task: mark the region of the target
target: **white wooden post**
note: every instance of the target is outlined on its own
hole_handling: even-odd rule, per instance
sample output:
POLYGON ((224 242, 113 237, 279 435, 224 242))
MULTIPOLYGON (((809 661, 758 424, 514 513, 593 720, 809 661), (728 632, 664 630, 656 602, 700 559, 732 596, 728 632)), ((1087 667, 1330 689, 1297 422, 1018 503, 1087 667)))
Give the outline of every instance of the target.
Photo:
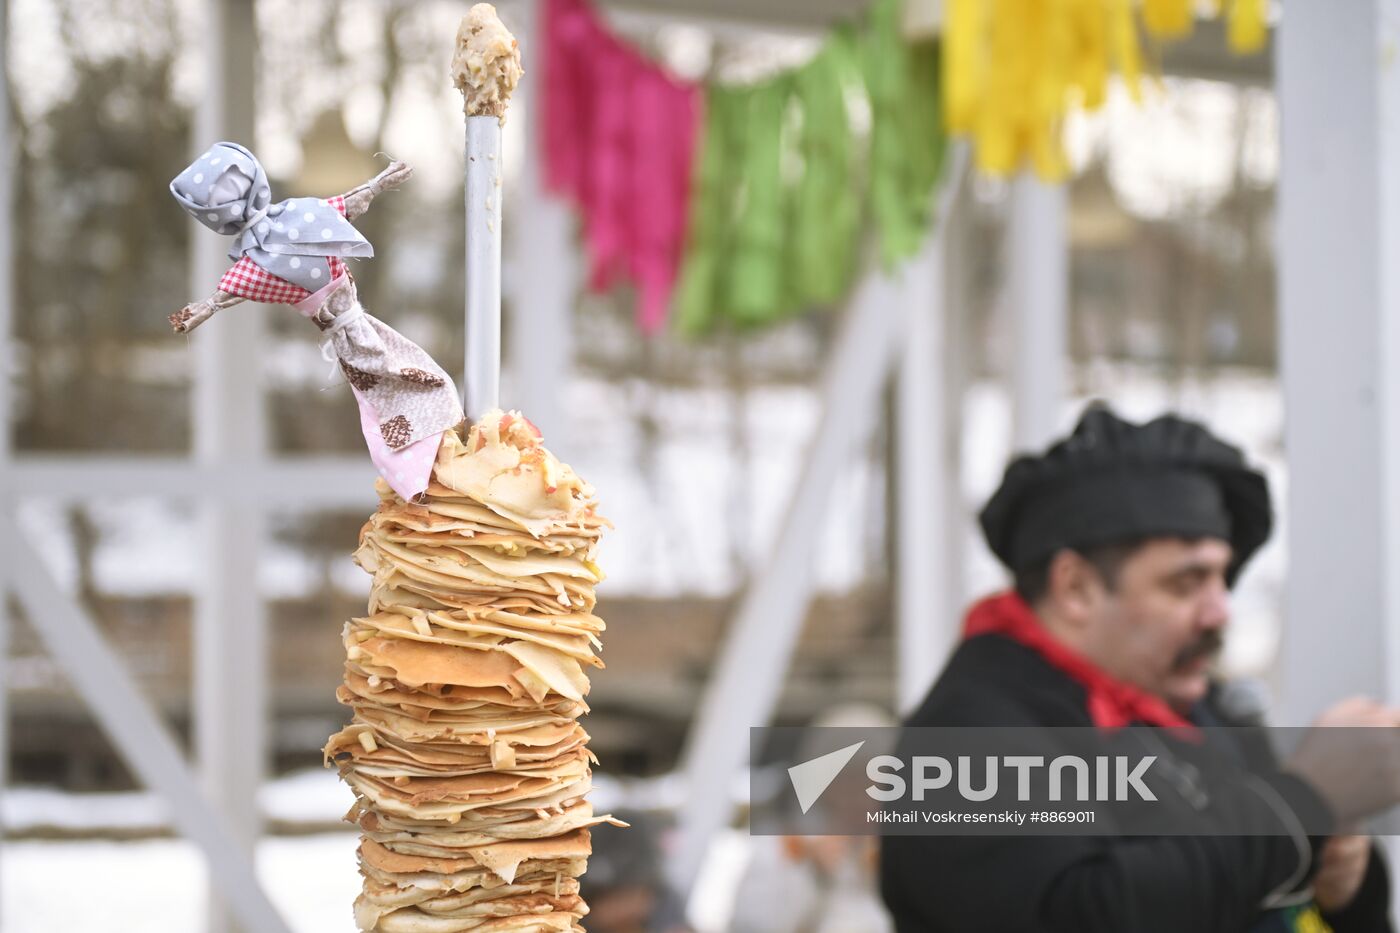
POLYGON ((550 67, 543 54, 543 4, 538 0, 516 0, 509 9, 529 76, 520 82, 511 100, 512 123, 519 120, 525 129, 523 139, 511 138, 508 144, 522 147, 521 171, 511 190, 511 231, 507 243, 507 283, 512 307, 505 334, 506 374, 509 395, 503 400, 507 407, 519 409, 539 427, 552 448, 566 458, 571 443, 566 397, 573 366, 573 315, 580 263, 573 233, 574 221, 568 203, 545 193, 542 151, 544 71, 550 67))
MULTIPOLYGON (((268 702, 266 613, 258 588, 257 567, 265 532, 262 511, 217 500, 199 503, 205 561, 195 605, 194 662, 194 748, 205 789, 234 831, 237 844, 251 861, 262 824, 256 794, 266 772, 268 702)), ((263 308, 248 304, 216 317, 195 334, 196 372, 193 395, 194 454, 198 470, 262 462, 266 449, 260 352, 263 308)), ((206 61, 206 89, 196 113, 194 153, 223 138, 253 145, 254 76, 256 68, 256 18, 253 0, 205 0, 208 41, 200 46, 206 61)), ((228 265, 226 241, 199 228, 192 237, 192 295, 209 294, 228 265)), ((211 883, 210 933, 224 933, 234 928, 232 914, 211 883)))
POLYGON ((1014 344, 1013 372, 1014 450, 1042 448, 1058 430, 1065 394, 1065 373, 1067 366, 1067 309, 1068 295, 1067 192, 1063 186, 1046 185, 1025 172, 1014 180, 1006 253, 1007 292, 1014 344))
POLYGON ((937 218, 937 226, 926 247, 900 271, 900 302, 907 308, 896 382, 896 495, 891 519, 896 525, 895 583, 897 704, 900 715, 910 712, 926 693, 956 639, 956 601, 962 587, 948 558, 953 541, 944 531, 954 519, 949 509, 958 485, 958 465, 952 458, 957 448, 950 442, 950 380, 945 365, 949 310, 945 305, 945 265, 950 224, 957 221, 951 216, 937 218))
MULTIPOLYGON (((1278 720, 1282 725, 1304 725, 1334 700, 1358 694, 1400 703, 1400 403, 1400 79, 1393 58, 1400 36, 1400 0, 1357 0, 1343 4, 1289 4, 1279 26, 1276 86, 1281 112, 1278 261, 1282 374, 1289 483, 1286 503, 1288 558, 1278 720)), ((1393 864, 1400 853, 1396 835, 1384 837, 1393 864)))
MULTIPOLYGON (((16 504, 10 493, 14 416, 12 383, 13 335, 13 184, 16 160, 9 110, 8 41, 8 0, 0 0, 0 515, 12 515, 16 504)), ((11 630, 8 589, 0 584, 0 805, 8 782, 10 753, 9 738, 9 661, 11 630)), ((16 541, 7 538, 0 546, 0 561, 8 566, 16 541)), ((0 844, 3 844, 3 823, 0 823, 0 844)), ((0 888, 0 905, 5 892, 0 888)))
POLYGON ((1400 77, 1392 57, 1400 36, 1400 0, 1358 0, 1343 4, 1289 4, 1279 26, 1277 76, 1282 131, 1278 262, 1286 448, 1289 472, 1287 515, 1289 558, 1282 651, 1280 711, 1283 724, 1303 725, 1330 702, 1357 693, 1400 702, 1400 126, 1400 77))
POLYGON ((943 553, 953 627, 949 649, 956 647, 962 616, 971 595, 967 581, 968 543, 978 536, 974 504, 968 501, 963 488, 964 423, 965 393, 971 382, 976 354, 970 322, 971 271, 973 251, 977 248, 967 219, 970 194, 967 172, 962 168, 971 157, 965 145, 958 142, 954 151, 955 163, 945 200, 947 229, 942 235, 945 352, 942 360, 945 367, 946 455, 950 464, 944 495, 943 553))

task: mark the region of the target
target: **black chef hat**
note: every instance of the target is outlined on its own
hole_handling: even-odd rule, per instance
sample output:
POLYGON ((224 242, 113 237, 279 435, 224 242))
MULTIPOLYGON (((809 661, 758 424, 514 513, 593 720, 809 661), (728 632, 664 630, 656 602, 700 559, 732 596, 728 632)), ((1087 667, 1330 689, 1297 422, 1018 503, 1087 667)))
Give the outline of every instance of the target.
POLYGON ((1072 434, 1038 456, 1021 456, 1009 464, 1000 487, 981 512, 980 522, 991 551, 1014 573, 1035 568, 1063 548, 1082 549, 1154 537, 1216 537, 1229 541, 1234 554, 1227 578, 1231 586, 1245 563, 1269 537, 1273 522, 1266 477, 1248 466, 1239 450, 1215 437, 1202 425, 1167 414, 1141 426, 1121 419, 1099 402, 1088 407, 1072 434))

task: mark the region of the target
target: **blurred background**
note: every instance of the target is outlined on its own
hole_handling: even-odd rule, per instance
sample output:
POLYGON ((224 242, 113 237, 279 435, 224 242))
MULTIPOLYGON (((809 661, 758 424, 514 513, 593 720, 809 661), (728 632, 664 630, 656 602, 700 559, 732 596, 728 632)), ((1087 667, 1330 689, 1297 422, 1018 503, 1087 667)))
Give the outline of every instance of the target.
MULTIPOLYGON (((616 529, 602 550, 606 670, 594 677, 587 725, 598 758, 596 805, 635 815, 631 834, 597 831, 590 930, 818 929, 813 920, 768 927, 744 914, 766 869, 797 898, 820 896, 773 865, 848 857, 776 850, 744 831, 747 776, 721 771, 712 782, 725 806, 696 823, 704 845, 687 851, 682 817, 690 803, 707 714, 711 741, 746 747, 748 725, 897 718, 927 685, 956 636, 960 606, 1005 582, 973 522, 1011 454, 1068 428, 1086 400, 1105 399, 1134 419, 1172 409, 1205 420, 1267 470, 1281 506, 1289 492, 1279 282, 1280 96, 1273 41, 1257 55, 1231 55, 1215 21, 1166 52, 1142 102, 1115 83, 1100 110, 1073 113, 1062 129, 1072 173, 1062 184, 984 176, 950 148, 935 231, 896 281, 871 261, 848 297, 758 327, 645 333, 635 325, 633 289, 586 290, 575 215, 542 185, 538 140, 540 2, 502 0, 501 15, 521 38, 528 73, 506 128, 503 401, 542 425, 548 445, 595 486, 616 529), (838 360, 862 302, 904 302, 935 329, 870 357, 885 375, 849 421, 831 420, 838 360), (800 573, 750 606, 797 512, 818 529, 800 573), (739 616, 782 604, 796 619, 793 649, 757 640, 734 648, 739 616), (726 664, 733 678, 761 677, 773 698, 713 695, 726 664), (690 850, 694 865, 677 873, 659 867, 690 850), (816 456, 833 456, 829 483, 817 478, 816 456), (851 443, 822 455, 825 432, 851 443)), ((334 195, 375 174, 386 152, 415 166, 415 178, 358 223, 379 254, 357 272, 364 305, 422 344, 450 373, 462 370, 463 221, 460 99, 445 75, 461 3, 393 0, 10 0, 4 3, 9 203, 5 226, 9 428, 0 465, 19 540, 89 617, 183 751, 222 773, 204 784, 256 845, 258 874, 292 930, 350 931, 355 838, 339 820, 351 796, 321 764, 321 744, 348 716, 333 698, 343 659, 340 624, 363 609, 369 580, 348 558, 375 498, 350 395, 321 360, 313 331, 285 308, 244 305, 191 338, 172 336, 165 315, 214 289, 227 243, 188 222, 165 186, 214 137, 246 141, 266 165, 277 197, 334 195)), ((196 847, 173 831, 170 804, 141 783, 39 630, 57 622, 12 598, 4 676, 8 779, 0 800, 0 921, 7 931, 226 929, 196 847)), ((758 81, 808 60, 835 26, 863 13, 862 0, 609 0, 598 6, 610 29, 686 81, 758 81)), ((1281 507, 1282 527, 1239 586, 1223 666, 1276 700, 1291 684, 1285 633, 1292 513, 1281 507)), ((1342 232, 1380 283, 1383 221, 1342 232)), ((1356 494, 1373 505, 1382 482, 1364 467, 1356 494)), ((1354 143, 1376 169, 1381 141, 1354 143)), ((1373 129, 1396 115, 1358 117, 1373 129)))

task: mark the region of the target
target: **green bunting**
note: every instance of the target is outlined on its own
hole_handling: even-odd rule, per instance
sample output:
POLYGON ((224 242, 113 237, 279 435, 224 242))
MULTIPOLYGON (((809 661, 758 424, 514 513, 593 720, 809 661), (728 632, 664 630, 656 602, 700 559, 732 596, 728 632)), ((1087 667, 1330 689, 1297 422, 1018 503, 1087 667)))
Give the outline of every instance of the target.
POLYGON ((865 220, 876 226, 883 262, 892 264, 916 251, 932 220, 932 200, 945 148, 938 108, 938 55, 933 43, 911 44, 900 35, 900 0, 878 0, 864 29, 838 28, 815 57, 804 66, 751 86, 710 85, 706 92, 706 116, 693 184, 688 242, 676 295, 676 319, 683 334, 700 335, 724 326, 748 329, 766 326, 807 309, 830 305, 846 294, 857 271, 865 220), (865 98, 870 127, 862 131, 850 103, 865 98))
POLYGON ((744 325, 762 324, 772 310, 787 304, 786 284, 782 260, 783 239, 789 233, 782 214, 786 197, 782 177, 785 105, 788 101, 790 81, 786 78, 741 92, 731 113, 738 119, 729 131, 730 138, 739 140, 737 151, 741 154, 735 165, 737 177, 743 180, 726 258, 728 269, 726 302, 735 320, 744 325))
POLYGON ((857 251, 855 245, 860 223, 861 197, 853 173, 855 148, 845 96, 859 86, 854 33, 844 30, 835 34, 815 61, 792 76, 801 119, 795 144, 802 161, 792 200, 789 228, 791 298, 798 308, 832 303, 844 295, 851 283, 857 251))
POLYGON ((945 143, 939 108, 939 74, 938 47, 931 41, 914 44, 906 42, 900 31, 901 7, 895 0, 882 0, 871 9, 872 27, 865 43, 864 70, 872 113, 870 191, 872 210, 880 234, 881 256, 887 267, 916 253, 933 220, 933 192, 942 167, 945 143))

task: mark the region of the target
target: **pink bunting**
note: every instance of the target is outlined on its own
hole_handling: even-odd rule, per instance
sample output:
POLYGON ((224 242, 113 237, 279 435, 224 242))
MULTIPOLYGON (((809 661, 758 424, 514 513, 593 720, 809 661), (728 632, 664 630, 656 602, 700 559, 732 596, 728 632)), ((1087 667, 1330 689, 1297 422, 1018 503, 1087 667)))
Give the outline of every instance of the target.
POLYGON ((683 250, 688 218, 692 164, 699 130, 703 98, 698 85, 677 80, 618 39, 583 0, 547 0, 543 134, 546 188, 571 200, 582 216, 591 290, 603 291, 625 280, 634 284, 639 294, 637 321, 643 333, 653 334, 664 325, 683 250))

